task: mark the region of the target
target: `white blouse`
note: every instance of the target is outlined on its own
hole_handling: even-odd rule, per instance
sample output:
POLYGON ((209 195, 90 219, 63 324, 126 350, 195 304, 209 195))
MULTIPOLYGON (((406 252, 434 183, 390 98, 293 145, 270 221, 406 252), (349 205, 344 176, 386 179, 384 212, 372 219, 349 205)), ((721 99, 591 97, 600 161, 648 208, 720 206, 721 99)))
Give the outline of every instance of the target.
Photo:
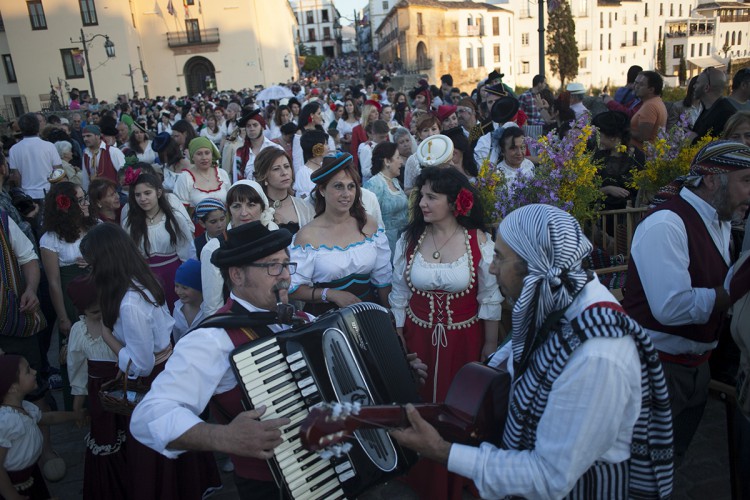
POLYGON ((27 415, 9 406, 0 406, 0 447, 9 448, 3 465, 7 471, 17 471, 25 469, 35 463, 40 457, 42 450, 42 434, 38 424, 42 415, 38 407, 28 401, 22 401, 22 407, 29 414, 27 415))
POLYGON ((208 138, 212 142, 218 147, 220 146, 222 140, 225 136, 224 129, 218 126, 218 131, 215 133, 211 132, 208 127, 204 127, 200 132, 200 136, 208 138))
POLYGON ((172 336, 175 343, 176 343, 194 326, 199 324, 205 317, 207 317, 202 307, 200 307, 198 312, 194 318, 192 323, 188 324, 186 316, 182 310, 184 304, 178 299, 174 305, 173 315, 172 315, 175 322, 172 332, 172 336))
POLYGON ((219 199, 224 203, 226 200, 226 194, 231 186, 229 176, 227 172, 220 168, 214 168, 215 174, 219 183, 218 189, 212 190, 204 190, 195 186, 195 178, 192 172, 188 170, 184 170, 179 174, 175 184, 173 192, 182 202, 182 203, 191 207, 195 207, 199 202, 206 198, 214 198, 219 199))
POLYGON ((54 232, 45 232, 40 239, 40 247, 55 252, 58 256, 58 262, 60 267, 76 264, 76 259, 83 258, 80 250, 80 243, 84 236, 79 237, 75 242, 70 243, 62 239, 54 232))
POLYGON ((519 173, 526 177, 533 177, 535 165, 528 159, 524 159, 518 168, 509 167, 504 160, 498 164, 497 169, 504 175, 506 182, 506 186, 510 183, 514 181, 519 173))
MULTIPOLYGON (((158 223, 151 225, 147 225, 149 244, 149 256, 168 256, 176 254, 183 262, 190 258, 190 251, 193 238, 193 234, 189 217, 183 207, 182 212, 173 209, 173 213, 183 237, 178 237, 176 245, 172 245, 170 239, 170 235, 166 228, 166 216, 162 215, 161 219, 158 223)), ((122 223, 122 227, 130 234, 129 218, 123 218, 122 223)), ((145 256, 144 243, 142 240, 139 245, 140 252, 145 256)))
POLYGON ((310 197, 310 193, 315 190, 316 184, 310 179, 313 172, 306 164, 303 164, 295 174, 295 180, 293 188, 295 193, 295 196, 301 199, 305 199, 310 197))
POLYGON ((344 134, 351 134, 355 126, 359 124, 359 120, 351 123, 346 121, 342 118, 337 119, 337 129, 339 133, 339 137, 343 138, 344 134))
POLYGON ((152 148, 152 141, 148 140, 145 148, 143 153, 136 153, 138 161, 153 164, 157 161, 158 155, 152 148))
POLYGON ((159 306, 154 305, 152 295, 146 291, 149 301, 145 300, 138 291, 133 288, 129 288, 121 301, 118 318, 114 325, 113 334, 118 341, 124 345, 118 355, 118 365, 121 371, 126 372, 130 378, 150 375, 155 365, 155 354, 162 352, 170 345, 174 321, 166 304, 159 306), (128 367, 130 360, 132 364, 128 367))
POLYGON ((298 264, 297 271, 291 278, 290 293, 294 292, 301 284, 311 286, 315 283, 330 282, 354 274, 370 274, 370 283, 376 287, 385 287, 391 285, 392 273, 390 258, 391 252, 384 229, 379 228, 373 235, 355 243, 350 244, 343 248, 338 246, 330 247, 325 245, 315 248, 308 244, 304 246, 296 245, 293 239, 290 254, 290 260, 298 264))
POLYGON ((95 339, 90 336, 86 325, 85 316, 81 315, 76 323, 71 328, 68 345, 67 358, 67 365, 72 395, 88 395, 87 385, 88 381, 88 360, 117 362, 117 356, 107 345, 101 336, 95 339))
MULTIPOLYGON (((464 253, 458 260, 448 263, 440 263, 426 262, 420 253, 416 251, 410 277, 415 288, 426 291, 439 290, 450 292, 460 292, 468 287, 471 275, 468 254, 464 253)), ((478 318, 488 320, 499 320, 501 316, 501 303, 503 299, 495 277, 489 273, 489 266, 493 258, 494 244, 489 234, 486 234, 486 242, 480 245, 481 258, 477 269, 478 287, 477 297, 478 305, 478 318)), ((405 280, 407 261, 405 236, 402 236, 396 244, 392 289, 388 299, 395 317, 397 327, 403 327, 405 320, 405 310, 411 297, 412 293, 405 280)))
POLYGON ((407 160, 405 164, 404 171, 404 187, 405 191, 414 188, 417 178, 421 171, 421 169, 418 158, 416 153, 413 153, 407 160))

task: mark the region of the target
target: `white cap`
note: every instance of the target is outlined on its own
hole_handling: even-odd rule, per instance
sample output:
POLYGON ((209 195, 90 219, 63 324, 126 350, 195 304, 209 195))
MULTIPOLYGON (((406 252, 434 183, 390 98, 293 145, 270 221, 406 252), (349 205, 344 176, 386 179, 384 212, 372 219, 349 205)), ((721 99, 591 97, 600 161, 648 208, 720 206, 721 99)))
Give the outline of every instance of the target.
POLYGON ((446 135, 436 135, 427 138, 418 145, 416 153, 419 162, 422 167, 437 166, 450 162, 452 158, 454 149, 453 142, 446 135))
POLYGON ((572 94, 585 94, 586 90, 583 84, 581 83, 576 82, 572 82, 568 84, 567 83, 566 90, 572 94))

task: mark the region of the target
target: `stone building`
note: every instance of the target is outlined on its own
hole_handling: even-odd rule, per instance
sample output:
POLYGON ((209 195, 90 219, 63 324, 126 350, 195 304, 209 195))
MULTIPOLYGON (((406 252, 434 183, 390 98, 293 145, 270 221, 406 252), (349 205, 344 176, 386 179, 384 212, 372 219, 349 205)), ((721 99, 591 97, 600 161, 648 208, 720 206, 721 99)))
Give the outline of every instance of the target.
POLYGON ((339 57, 342 53, 342 42, 340 18, 340 14, 331 0, 292 0, 291 4, 297 20, 297 33, 299 43, 304 44, 312 55, 321 55, 331 58, 339 57))

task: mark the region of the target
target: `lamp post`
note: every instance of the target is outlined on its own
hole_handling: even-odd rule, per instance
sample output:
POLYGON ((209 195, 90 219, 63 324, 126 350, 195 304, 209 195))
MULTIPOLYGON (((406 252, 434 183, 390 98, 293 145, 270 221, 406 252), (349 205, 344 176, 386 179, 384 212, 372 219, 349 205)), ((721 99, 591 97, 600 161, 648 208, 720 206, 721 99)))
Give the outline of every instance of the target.
POLYGON ((148 76, 145 71, 141 65, 135 68, 134 69, 130 63, 129 66, 129 71, 127 75, 130 77, 131 84, 133 95, 134 97, 136 92, 133 76, 136 70, 140 70, 142 75, 143 83, 144 83, 145 97, 148 98, 148 89, 146 85, 149 81, 148 76))
POLYGON ((88 75, 92 98, 96 98, 88 52, 88 44, 98 37, 102 37, 105 38, 104 47, 108 58, 112 58, 115 57, 115 44, 110 40, 108 35, 96 34, 86 39, 83 29, 80 29, 80 39, 74 40, 71 36, 70 41, 72 43, 79 43, 83 45, 84 57, 88 75))

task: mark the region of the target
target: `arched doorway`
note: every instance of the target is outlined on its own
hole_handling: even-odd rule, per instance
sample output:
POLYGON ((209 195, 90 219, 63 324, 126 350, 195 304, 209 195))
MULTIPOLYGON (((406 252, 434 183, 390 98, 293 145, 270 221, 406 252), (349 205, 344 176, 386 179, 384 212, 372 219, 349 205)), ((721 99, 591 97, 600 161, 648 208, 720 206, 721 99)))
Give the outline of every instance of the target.
POLYGON ((424 69, 429 68, 427 52, 427 48, 424 42, 420 41, 417 45, 417 69, 424 69))
POLYGON ((185 76, 187 95, 194 95, 207 89, 215 87, 215 69, 211 61, 204 57, 196 56, 189 59, 185 64, 183 72, 185 76))

